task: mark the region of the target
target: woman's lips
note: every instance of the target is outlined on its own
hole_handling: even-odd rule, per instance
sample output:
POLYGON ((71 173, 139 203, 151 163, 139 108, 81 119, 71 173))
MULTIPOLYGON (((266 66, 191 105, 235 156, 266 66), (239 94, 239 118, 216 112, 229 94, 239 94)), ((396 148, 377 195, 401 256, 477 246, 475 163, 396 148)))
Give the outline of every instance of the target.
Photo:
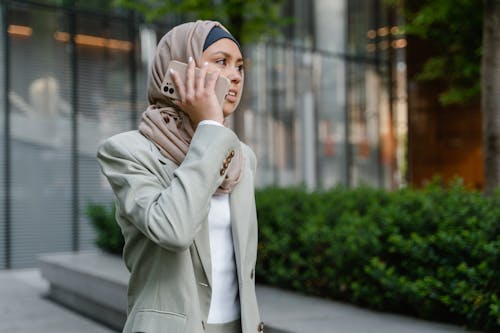
POLYGON ((230 102, 233 103, 237 102, 237 94, 235 90, 230 90, 226 95, 225 99, 230 102))

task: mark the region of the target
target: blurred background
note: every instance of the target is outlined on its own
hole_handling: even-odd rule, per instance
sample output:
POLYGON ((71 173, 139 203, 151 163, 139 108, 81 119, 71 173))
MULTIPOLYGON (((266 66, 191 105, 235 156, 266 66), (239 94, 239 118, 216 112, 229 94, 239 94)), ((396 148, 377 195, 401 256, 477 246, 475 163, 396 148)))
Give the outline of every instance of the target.
MULTIPOLYGON (((351 187, 364 184, 383 189, 396 189, 409 185, 420 187, 437 174, 446 180, 459 176, 472 188, 483 188, 481 117, 478 94, 458 106, 442 103, 440 97, 446 86, 420 80, 418 76, 425 61, 438 50, 434 40, 404 34, 406 4, 401 1, 366 0, 271 1, 252 17, 225 16, 221 18, 243 42, 247 62, 245 96, 231 124, 242 140, 253 148, 259 160, 257 187, 303 185, 310 189, 327 189, 340 184, 351 187)), ((151 7, 140 12, 141 2, 125 1, 1 1, 3 32, 0 36, 0 185, 0 269, 34 266, 37 253, 94 249, 95 233, 83 212, 88 202, 111 203, 114 195, 100 172, 95 157, 96 148, 102 140, 114 134, 135 128, 146 105, 148 67, 157 41, 173 26, 190 19, 214 15, 206 7, 194 12, 191 7, 151 7)), ((222 10, 223 1, 214 1, 214 7, 222 10)), ((258 6, 258 1, 251 1, 244 6, 258 6)))

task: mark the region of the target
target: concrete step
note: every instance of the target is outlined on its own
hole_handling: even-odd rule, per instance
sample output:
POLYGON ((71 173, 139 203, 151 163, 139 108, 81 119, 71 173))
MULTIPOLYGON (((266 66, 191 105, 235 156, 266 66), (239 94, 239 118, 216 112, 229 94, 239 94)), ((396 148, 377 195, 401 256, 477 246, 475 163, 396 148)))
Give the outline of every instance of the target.
POLYGON ((34 268, 26 269, 0 270, 0 332, 5 333, 31 333, 35 332, 48 333, 116 333, 117 331, 102 325, 94 321, 52 301, 46 297, 49 287, 47 281, 42 278, 38 269, 34 268))
POLYGON ((39 265, 42 276, 49 282, 50 287, 48 296, 53 300, 120 331, 125 323, 127 307, 127 288, 129 273, 120 258, 103 252, 91 252, 46 254, 39 257, 39 265))
MULTIPOLYGON (((265 333, 424 333, 461 333, 468 332, 462 327, 420 320, 409 317, 372 311, 346 304, 261 285, 257 285, 257 295, 262 319, 266 325, 265 333)), ((90 252, 49 254, 39 257, 41 275, 50 283, 49 297, 62 304, 118 330, 122 328, 126 318, 128 273, 120 257, 94 251, 90 252)))

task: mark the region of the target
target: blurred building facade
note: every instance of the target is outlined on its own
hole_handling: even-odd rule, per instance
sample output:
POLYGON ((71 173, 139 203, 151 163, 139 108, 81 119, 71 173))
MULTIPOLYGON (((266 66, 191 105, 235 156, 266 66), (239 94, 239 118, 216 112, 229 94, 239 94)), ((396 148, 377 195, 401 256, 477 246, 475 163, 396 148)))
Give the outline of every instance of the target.
POLYGON ((410 183, 418 187, 423 186, 438 175, 445 184, 458 177, 462 179, 465 185, 470 188, 484 189, 484 171, 482 114, 479 98, 463 105, 455 105, 443 106, 439 101, 439 96, 445 88, 444 82, 434 81, 428 82, 417 79, 425 61, 434 54, 436 49, 432 42, 421 40, 415 37, 409 37, 407 51, 408 113, 409 117, 408 136, 408 160, 409 168, 408 179, 410 183))
MULTIPOLYGON (((84 213, 88 202, 111 204, 113 197, 111 189, 100 172, 95 157, 97 146, 104 139, 118 132, 135 129, 146 104, 147 69, 155 43, 163 33, 178 22, 146 26, 131 12, 101 10, 97 1, 71 1, 71 7, 64 1, 1 1, 0 76, 0 269, 34 266, 38 253, 93 249, 95 233, 84 213)), ((399 17, 379 0, 321 0, 309 1, 289 0, 284 14, 297 17, 296 24, 285 29, 283 38, 248 46, 246 50, 249 60, 244 98, 240 107, 240 137, 255 150, 259 160, 257 186, 305 185, 310 188, 324 189, 340 184, 351 186, 365 184, 387 188, 395 188, 405 184, 406 162, 406 88, 405 39, 399 32, 399 17)))

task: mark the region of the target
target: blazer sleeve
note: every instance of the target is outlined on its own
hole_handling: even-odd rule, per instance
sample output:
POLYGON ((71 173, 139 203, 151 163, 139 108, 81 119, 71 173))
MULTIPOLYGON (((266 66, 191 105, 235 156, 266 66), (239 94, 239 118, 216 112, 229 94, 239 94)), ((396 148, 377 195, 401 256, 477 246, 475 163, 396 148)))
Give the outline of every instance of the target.
POLYGON ((226 158, 232 151, 237 152, 240 148, 239 140, 231 130, 224 127, 205 125, 197 128, 191 142, 189 150, 183 162, 173 173, 173 178, 167 187, 161 184, 158 178, 148 167, 148 160, 145 149, 134 149, 134 144, 113 137, 104 142, 99 148, 97 155, 102 171, 107 178, 117 198, 117 202, 120 207, 120 214, 132 223, 147 237, 159 245, 171 251, 183 251, 191 245, 202 223, 207 220, 211 196, 222 182, 225 176, 221 171, 221 167, 226 158))
POLYGON ((247 145, 243 143, 241 143, 243 149, 246 150, 246 156, 248 156, 248 160, 250 165, 250 168, 254 176, 255 176, 257 169, 257 159, 255 154, 253 150, 247 145))

